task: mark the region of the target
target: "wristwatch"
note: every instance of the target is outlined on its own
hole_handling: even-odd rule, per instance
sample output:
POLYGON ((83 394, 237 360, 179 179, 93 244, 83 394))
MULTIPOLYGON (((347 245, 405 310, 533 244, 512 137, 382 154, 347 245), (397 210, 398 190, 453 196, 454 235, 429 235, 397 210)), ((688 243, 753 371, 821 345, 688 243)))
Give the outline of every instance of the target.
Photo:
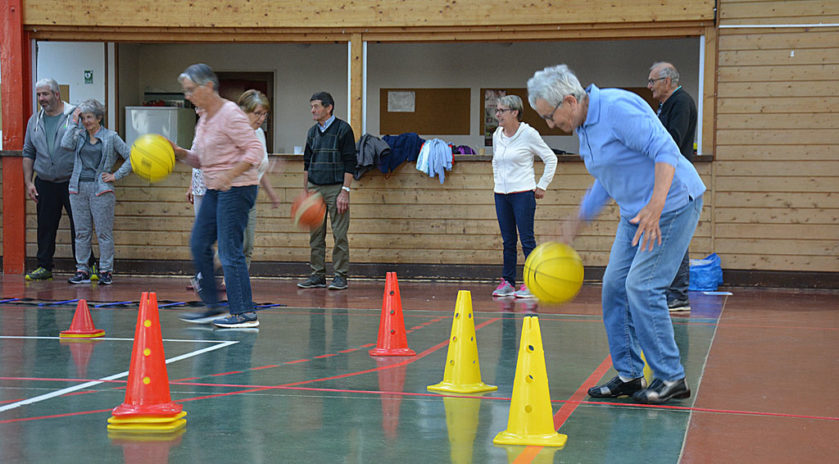
POLYGON ((344 186, 342 186, 341 189, 347 192, 350 192, 351 191, 350 187, 344 186))

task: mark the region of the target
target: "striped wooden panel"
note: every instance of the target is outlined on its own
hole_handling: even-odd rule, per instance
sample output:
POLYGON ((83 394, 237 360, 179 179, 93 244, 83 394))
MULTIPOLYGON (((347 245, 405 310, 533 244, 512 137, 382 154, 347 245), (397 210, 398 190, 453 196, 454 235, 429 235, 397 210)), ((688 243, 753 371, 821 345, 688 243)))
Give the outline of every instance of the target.
MULTIPOLYGON (((784 28, 762 29, 733 27, 720 29, 716 140, 714 172, 713 248, 721 255, 724 267, 737 269, 821 271, 839 272, 839 201, 835 194, 839 179, 839 96, 839 28, 784 28)), ((732 1, 722 0, 720 4, 721 25, 754 24, 787 24, 839 22, 839 1, 732 1)))
POLYGON ((233 2, 229 0, 204 0, 188 2, 163 2, 151 0, 137 0, 130 2, 118 0, 78 0, 71 3, 61 0, 30 0, 23 2, 25 26, 149 27, 198 28, 204 27, 239 28, 246 24, 250 28, 318 28, 443 26, 498 25, 499 14, 507 25, 558 24, 614 24, 709 20, 714 18, 714 0, 639 0, 624 3, 607 0, 567 0, 560 2, 549 0, 533 0, 524 7, 514 9, 508 2, 500 0, 467 1, 435 0, 314 0, 307 2, 284 0, 252 0, 248 2, 233 2))

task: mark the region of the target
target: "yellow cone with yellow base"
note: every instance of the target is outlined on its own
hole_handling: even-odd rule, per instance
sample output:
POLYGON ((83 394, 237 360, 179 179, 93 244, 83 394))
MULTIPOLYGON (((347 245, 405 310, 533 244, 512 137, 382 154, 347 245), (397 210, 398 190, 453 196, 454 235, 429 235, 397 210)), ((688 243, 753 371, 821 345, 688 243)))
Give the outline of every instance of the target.
POLYGON ((454 315, 445 368, 443 381, 427 387, 427 390, 450 393, 477 393, 497 390, 497 386, 488 385, 482 382, 476 341, 474 320, 472 308, 471 295, 469 291, 461 290, 458 294, 454 315))
POLYGON ((553 417, 543 348, 538 317, 530 316, 524 318, 518 358, 517 363, 507 429, 495 436, 493 443, 497 445, 523 445, 563 447, 567 440, 567 436, 556 432, 553 423, 553 417))

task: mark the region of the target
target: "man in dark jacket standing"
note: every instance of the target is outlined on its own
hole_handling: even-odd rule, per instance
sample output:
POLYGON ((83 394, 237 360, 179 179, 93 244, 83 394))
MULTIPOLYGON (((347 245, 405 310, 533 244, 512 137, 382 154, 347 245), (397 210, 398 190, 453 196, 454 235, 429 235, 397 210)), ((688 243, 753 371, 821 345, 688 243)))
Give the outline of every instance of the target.
MULTIPOLYGON (((75 230, 69 197, 68 186, 74 163, 74 152, 61 147, 60 143, 69 124, 74 107, 61 100, 60 89, 55 79, 46 78, 38 81, 35 86, 37 98, 41 109, 30 117, 26 130, 23 151, 23 164, 24 183, 27 196, 36 203, 37 219, 38 267, 25 275, 25 280, 44 280, 52 278, 53 261, 57 232, 63 208, 70 219, 71 241, 75 264, 75 230)), ((91 252, 91 260, 95 259, 91 252)))
MULTIPOLYGON (((658 113, 659 118, 678 146, 682 155, 692 162, 695 154, 693 149, 697 122, 697 110, 693 99, 679 84, 680 75, 677 70, 672 64, 665 62, 658 62, 651 65, 648 81, 648 87, 653 93, 653 98, 660 102, 658 113)), ((668 306, 671 311, 686 311, 690 310, 688 294, 689 282, 689 251, 686 252, 675 278, 667 292, 668 306)))
MULTIPOLYGON (((349 266, 349 248, 347 236, 349 225, 349 202, 350 188, 356 164, 356 148, 354 134, 349 124, 333 116, 334 100, 328 92, 317 92, 310 99, 311 112, 316 123, 308 132, 304 155, 304 190, 319 192, 325 201, 334 239, 332 258, 334 277, 328 288, 332 290, 345 290, 348 286, 347 277, 349 266)), ((313 272, 308 279, 297 284, 301 288, 312 288, 325 287, 326 219, 322 224, 310 232, 310 265, 313 272)))

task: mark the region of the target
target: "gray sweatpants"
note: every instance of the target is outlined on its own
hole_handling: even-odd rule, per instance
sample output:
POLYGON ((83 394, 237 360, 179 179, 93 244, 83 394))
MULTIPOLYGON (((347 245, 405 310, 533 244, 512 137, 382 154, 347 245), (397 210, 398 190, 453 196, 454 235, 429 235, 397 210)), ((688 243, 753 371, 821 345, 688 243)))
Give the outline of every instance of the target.
POLYGON ((69 195, 75 227, 76 261, 76 269, 85 272, 90 272, 87 265, 91 252, 91 236, 94 225, 99 245, 100 253, 99 272, 113 272, 113 264, 115 251, 113 237, 115 194, 110 191, 97 196, 95 192, 97 182, 79 182, 79 193, 69 195))

